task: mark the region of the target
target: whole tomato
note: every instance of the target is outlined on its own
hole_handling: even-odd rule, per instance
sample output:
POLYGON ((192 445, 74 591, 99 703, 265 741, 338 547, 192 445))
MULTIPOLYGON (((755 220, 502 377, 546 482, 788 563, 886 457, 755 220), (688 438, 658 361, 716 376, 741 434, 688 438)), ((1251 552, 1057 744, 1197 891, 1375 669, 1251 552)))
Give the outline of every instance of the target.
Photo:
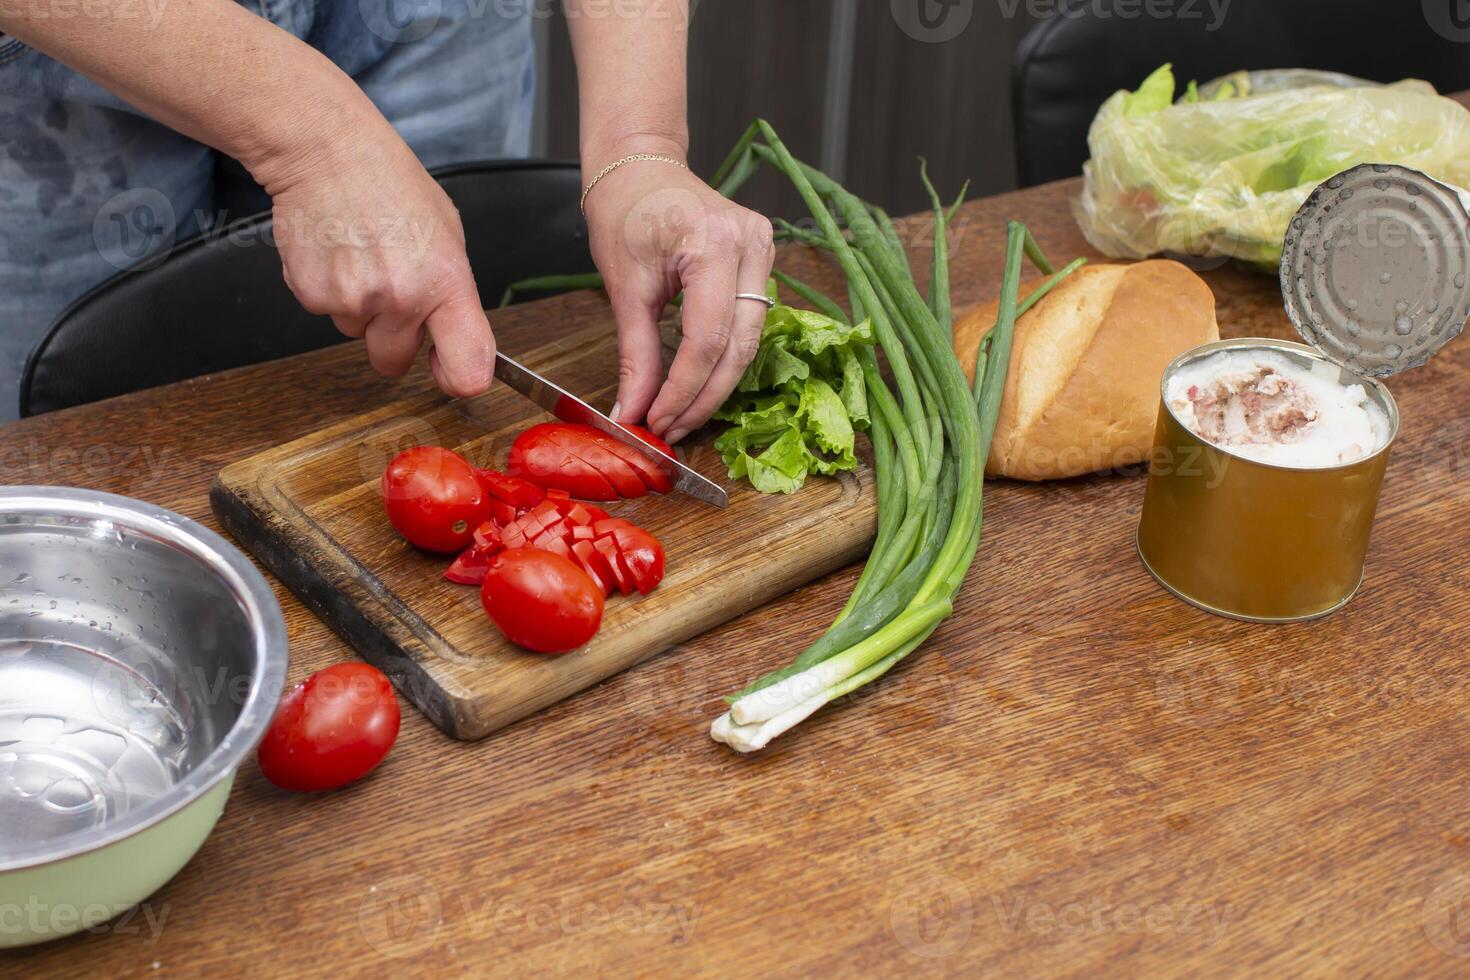
POLYGON ((501 552, 492 559, 481 589, 482 603, 487 613, 511 642, 530 650, 543 653, 560 653, 580 647, 591 639, 600 627, 604 609, 603 593, 583 569, 564 557, 540 549, 518 548, 501 552))
POLYGON ((463 550, 472 540, 474 529, 490 517, 491 497, 484 489, 475 468, 457 453, 436 446, 419 446, 401 452, 390 462, 381 479, 380 491, 389 519, 396 530, 416 546, 433 552, 454 552, 463 550))
POLYGON ((285 694, 258 751, 259 765, 267 780, 284 789, 296 791, 318 791, 338 788, 364 777, 386 757, 396 740, 402 716, 390 680, 376 668, 363 662, 346 662, 327 667, 285 694))

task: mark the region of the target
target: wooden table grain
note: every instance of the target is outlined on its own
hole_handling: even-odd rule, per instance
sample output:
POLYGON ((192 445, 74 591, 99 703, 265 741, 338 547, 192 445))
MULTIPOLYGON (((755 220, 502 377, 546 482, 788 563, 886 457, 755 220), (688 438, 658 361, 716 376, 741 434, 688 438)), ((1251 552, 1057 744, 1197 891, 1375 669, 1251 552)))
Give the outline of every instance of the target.
MULTIPOLYGON (((94 934, 0 957, 0 974, 30 976, 539 975, 544 973, 754 975, 1107 973, 1458 973, 1470 965, 1470 759, 1466 571, 1470 553, 1470 342, 1459 340, 1428 366, 1391 383, 1405 420, 1390 468, 1362 594, 1343 612, 1318 624, 1272 627, 1217 620, 1167 596, 1141 568, 1132 543, 1144 484, 1136 472, 1046 484, 990 483, 985 538, 952 619, 902 668, 751 757, 739 757, 705 736, 724 694, 787 658, 836 613, 857 572, 846 569, 473 745, 451 741, 410 710, 396 751, 370 780, 328 796, 278 792, 247 764, 221 824, 194 861, 138 914, 94 934)), ((71 484, 137 495, 213 525, 205 493, 221 466, 427 385, 421 372, 398 382, 376 378, 353 345, 36 418, 0 429, 4 481, 71 484)), ((1088 252, 1067 209, 1075 180, 967 204, 955 225, 954 297, 962 307, 995 294, 1006 218, 1026 219, 1054 258, 1088 252)), ((1289 336, 1274 279, 1221 267, 1208 272, 1224 335, 1289 336)), ((513 309, 495 317, 502 345, 512 353, 554 332, 610 321, 601 298, 580 294, 513 309)), ((342 643, 282 589, 295 679, 350 655, 342 643)), ((783 250, 782 266, 832 288, 836 276, 812 255, 783 250)), ((923 261, 923 232, 905 225, 923 261)))

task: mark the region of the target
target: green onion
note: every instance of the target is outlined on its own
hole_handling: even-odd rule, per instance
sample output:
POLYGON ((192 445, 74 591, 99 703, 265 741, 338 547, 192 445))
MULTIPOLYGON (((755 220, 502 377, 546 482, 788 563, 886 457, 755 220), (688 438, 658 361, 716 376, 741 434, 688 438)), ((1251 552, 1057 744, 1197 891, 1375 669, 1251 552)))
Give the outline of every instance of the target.
MULTIPOLYGON (((852 594, 831 626, 781 669, 765 674, 729 698, 729 710, 712 723, 711 736, 741 751, 756 751, 833 700, 875 680, 919 647, 952 611, 954 598, 978 549, 983 517, 983 465, 995 427, 1016 317, 1080 263, 1068 266, 1020 303, 1018 297, 1021 260, 1026 257, 1049 275, 1053 270, 1023 224, 1011 224, 1002 289, 1003 314, 980 348, 976 387, 972 390, 952 351, 947 230, 965 191, 946 209, 921 165, 920 177, 931 198, 935 234, 926 301, 921 295, 891 218, 880 208, 857 198, 830 177, 794 158, 768 123, 758 119, 742 138, 713 181, 723 190, 744 182, 756 165, 772 165, 794 186, 817 225, 814 230, 779 221, 782 237, 830 251, 843 271, 852 318, 869 318, 891 374, 891 388, 872 349, 859 354, 869 397, 879 523, 873 549, 852 594)), ((826 315, 848 322, 835 300, 777 270, 775 279, 826 315)))

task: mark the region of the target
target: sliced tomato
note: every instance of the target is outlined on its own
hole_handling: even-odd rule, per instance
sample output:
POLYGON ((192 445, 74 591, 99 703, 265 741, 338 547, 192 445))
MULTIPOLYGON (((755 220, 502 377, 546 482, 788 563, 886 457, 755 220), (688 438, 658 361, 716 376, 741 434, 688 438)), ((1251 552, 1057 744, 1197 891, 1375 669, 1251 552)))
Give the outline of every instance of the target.
POLYGON ((475 545, 483 549, 498 550, 502 545, 500 528, 490 520, 479 524, 474 533, 474 539, 475 545))
POLYGON ((614 528, 611 534, 640 593, 648 594, 662 581, 665 569, 665 556, 662 546, 654 536, 642 528, 631 526, 614 528))
POLYGON ((609 482, 620 497, 631 499, 645 495, 649 488, 638 472, 616 453, 609 448, 609 444, 618 442, 589 426, 560 425, 548 430, 547 437, 593 468, 609 482))
POLYGON ((594 546, 606 563, 613 580, 621 594, 628 595, 635 591, 635 583, 620 554, 614 541, 611 537, 603 537, 594 541, 594 546))
POLYGON ((608 595, 612 590, 605 573, 610 574, 603 560, 591 542, 583 541, 577 541, 570 546, 576 562, 602 591, 604 596, 608 595))
POLYGON ((545 495, 540 487, 528 481, 506 473, 489 469, 476 471, 479 481, 487 493, 519 510, 531 507, 542 501, 545 495))
POLYGON ((591 525, 594 521, 590 510, 584 505, 576 503, 566 510, 564 514, 566 521, 573 525, 591 525))
POLYGON ((619 528, 635 527, 637 526, 623 519, 610 517, 594 522, 593 527, 594 533, 596 537, 602 537, 611 534, 619 528))
POLYGON ((550 524, 561 519, 561 510, 554 501, 543 500, 522 516, 522 519, 534 519, 538 529, 543 529, 550 524))
MULTIPOLYGON (((653 458, 634 447, 604 433, 597 431, 607 449, 621 458, 637 472, 649 490, 660 493, 667 493, 673 488, 673 481, 653 458)), ((636 426, 624 426, 662 453, 673 456, 672 448, 642 427, 636 426)))
POLYGON ((674 456, 673 448, 664 440, 643 426, 635 424, 621 423, 625 429, 632 432, 650 445, 669 456, 674 456))
POLYGON ((524 532, 518 522, 513 522, 503 529, 501 534, 503 547, 507 550, 526 547, 528 543, 524 532))
POLYGON ((561 489, 575 497, 592 500, 614 500, 619 496, 609 481, 588 463, 566 449, 553 435, 555 430, 564 427, 564 423, 543 423, 529 428, 517 437, 509 452, 508 467, 512 474, 533 482, 546 489, 561 489))
POLYGON ((533 539, 531 543, 532 547, 548 550, 551 542, 556 541, 565 541, 566 535, 564 528, 559 522, 545 529, 533 539))
POLYGON ((545 544, 542 549, 558 555, 576 564, 576 560, 568 544, 565 540, 558 538, 554 538, 545 544))
POLYGON ((490 511, 491 519, 499 525, 504 526, 515 520, 518 512, 514 506, 493 496, 490 502, 490 511))
POLYGON ((570 496, 566 491, 554 488, 546 491, 545 495, 547 499, 558 500, 569 500, 570 496))
POLYGON ((596 534, 592 526, 588 525, 573 525, 570 529, 570 539, 573 541, 591 541, 595 539, 596 534))
POLYGON ((492 554, 476 545, 471 545, 442 573, 446 579, 457 584, 470 585, 478 585, 482 583, 486 575, 492 554))

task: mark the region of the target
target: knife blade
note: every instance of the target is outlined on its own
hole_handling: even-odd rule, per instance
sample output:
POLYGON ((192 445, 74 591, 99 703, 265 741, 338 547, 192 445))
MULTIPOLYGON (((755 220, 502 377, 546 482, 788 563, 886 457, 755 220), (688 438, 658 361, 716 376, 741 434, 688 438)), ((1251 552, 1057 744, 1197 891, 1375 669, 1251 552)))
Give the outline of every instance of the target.
POLYGON ((673 457, 650 445, 635 434, 576 396, 504 354, 497 351, 494 368, 495 377, 559 419, 569 423, 590 425, 642 453, 659 467, 673 482, 673 489, 684 493, 700 501, 722 509, 728 506, 728 496, 725 490, 673 457))

